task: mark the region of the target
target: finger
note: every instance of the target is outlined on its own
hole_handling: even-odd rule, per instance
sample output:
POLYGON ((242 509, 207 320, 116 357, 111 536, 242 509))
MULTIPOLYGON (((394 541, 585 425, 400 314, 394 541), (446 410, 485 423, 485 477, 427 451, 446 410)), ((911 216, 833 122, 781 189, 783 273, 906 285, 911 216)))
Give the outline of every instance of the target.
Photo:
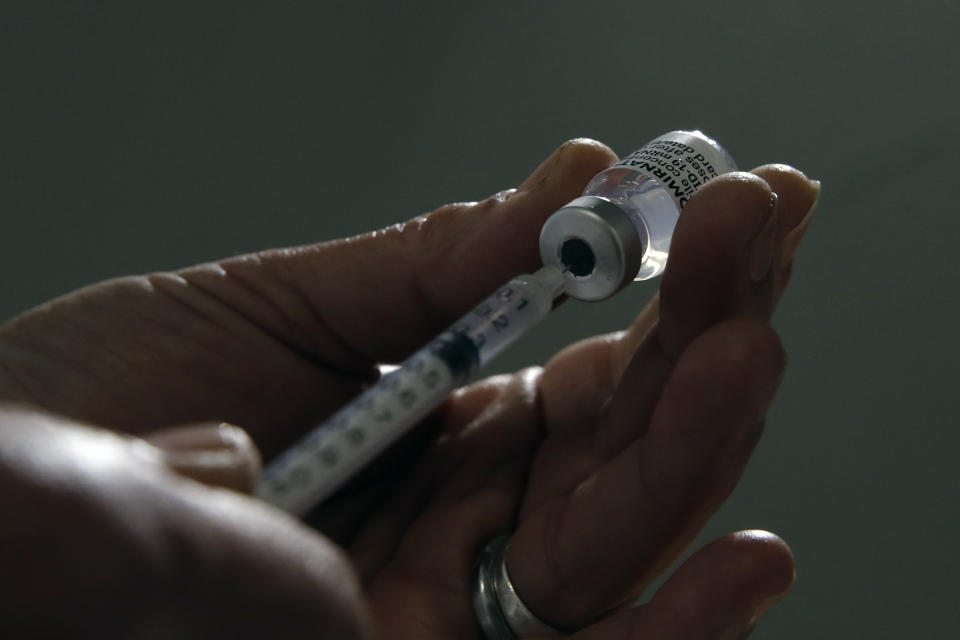
MULTIPOLYGON (((676 227, 658 301, 639 317, 631 329, 603 345, 610 353, 600 354, 594 345, 585 345, 580 350, 560 354, 548 367, 544 390, 546 418, 552 429, 562 430, 562 425, 579 428, 597 417, 576 409, 585 392, 570 394, 572 372, 583 367, 586 361, 595 358, 607 368, 607 374, 598 379, 606 383, 584 408, 594 412, 615 387, 626 370, 630 379, 645 378, 644 384, 635 387, 651 409, 673 360, 698 333, 725 318, 752 312, 762 316, 769 302, 769 288, 765 280, 755 281, 748 272, 748 263, 763 259, 765 251, 772 261, 769 224, 776 222, 774 207, 777 201, 768 185, 761 179, 745 172, 722 176, 709 182, 689 202, 676 227), (629 369, 632 358, 634 370, 629 369)), ((609 438, 609 447, 621 446, 621 439, 614 434, 609 438)))
POLYGON ((592 140, 576 139, 559 147, 517 190, 501 192, 481 202, 445 206, 429 214, 383 230, 350 239, 238 257, 180 272, 180 276, 253 319, 257 324, 298 349, 346 371, 361 369, 376 361, 396 361, 410 353, 509 278, 540 266, 538 240, 543 221, 554 211, 581 193, 588 180, 617 159, 608 147, 592 140))
MULTIPOLYGON (((404 564, 437 565, 442 554, 438 550, 442 545, 459 553, 472 553, 497 532, 512 528, 530 459, 540 438, 538 387, 540 368, 531 368, 512 374, 487 378, 457 391, 446 406, 444 430, 437 442, 422 455, 410 474, 400 483, 395 482, 395 492, 365 521, 348 548, 362 576, 372 575, 388 559, 404 559, 420 554, 419 558, 404 564), (493 512, 473 506, 478 496, 497 496, 501 510, 493 512), (394 555, 401 540, 405 549, 401 556, 394 555), (467 514, 474 526, 466 527, 464 517, 457 513, 467 514), (411 528, 415 518, 421 522, 411 528)), ((465 565, 450 563, 451 570, 465 565)), ((479 498, 484 505, 488 498, 479 498)))
POLYGON ((7 583, 19 587, 4 594, 0 633, 4 637, 59 637, 67 634, 89 637, 166 637, 189 638, 286 637, 292 638, 329 637, 358 639, 370 637, 368 616, 356 577, 341 551, 291 517, 244 496, 188 481, 167 468, 157 450, 139 438, 125 437, 18 408, 0 407, 0 440, 7 455, 0 462, 5 520, 0 554, 7 583))
POLYGON ((703 638, 736 640, 747 636, 760 618, 787 593, 795 577, 792 553, 784 541, 773 534, 762 531, 741 531, 715 540, 689 558, 659 590, 648 604, 619 612, 571 636, 571 640, 643 640, 654 638, 665 640, 703 638))
POLYGON ((766 319, 772 307, 769 280, 775 257, 778 215, 778 199, 765 181, 749 173, 734 173, 711 181, 697 194, 701 199, 690 201, 687 211, 678 221, 671 247, 671 253, 661 286, 660 307, 659 346, 667 358, 674 359, 706 328, 725 318, 742 315, 766 319))
POLYGON ((261 468, 261 458, 256 446, 247 433, 238 427, 225 423, 209 423, 164 429, 145 434, 143 438, 161 450, 165 462, 170 468, 184 476, 210 486, 227 488, 243 493, 252 493, 261 468))
POLYGON ((739 315, 768 319, 785 283, 784 267, 790 263, 803 232, 808 226, 820 189, 820 182, 808 180, 800 171, 784 165, 765 165, 752 173, 723 176, 705 186, 690 203, 678 222, 661 290, 659 343, 666 357, 675 357, 703 330, 723 319, 739 315), (776 193, 776 200, 764 200, 776 193), (764 202, 771 203, 764 213, 764 202))
POLYGON ((607 341, 582 344, 556 357, 547 365, 543 391, 545 421, 552 435, 563 434, 546 443, 535 464, 533 478, 523 508, 526 513, 578 484, 599 465, 614 456, 644 432, 677 355, 703 330, 728 318, 742 315, 767 320, 772 303, 769 270, 775 252, 776 198, 764 180, 747 173, 735 173, 712 180, 691 199, 677 225, 660 295, 627 331, 607 341), (552 447, 578 451, 579 464, 555 465, 552 447))
POLYGON ((780 219, 777 243, 780 247, 773 275, 773 289, 774 301, 779 300, 787 284, 793 260, 801 242, 809 228, 817 208, 821 190, 820 181, 809 180, 798 170, 786 165, 778 164, 770 164, 753 169, 752 172, 765 180, 780 198, 778 208, 780 219))
POLYGON ((568 493, 528 512, 510 546, 509 562, 519 594, 535 613, 563 627, 576 627, 635 594, 678 554, 733 488, 759 436, 763 416, 777 388, 786 360, 777 336, 769 326, 756 320, 734 319, 708 330, 689 346, 671 372, 646 435, 627 446, 568 493))
POLYGON ((620 344, 619 362, 630 358, 616 384, 632 391, 628 393, 614 393, 598 428, 597 449, 600 459, 605 460, 643 432, 674 358, 700 333, 726 319, 739 316, 768 320, 786 284, 792 258, 786 260, 784 251, 796 251, 795 239, 808 225, 820 188, 819 182, 808 180, 800 171, 783 165, 768 165, 758 170, 761 180, 724 183, 713 181, 704 188, 705 196, 712 196, 723 187, 723 195, 710 198, 713 206, 704 206, 702 199, 681 220, 671 248, 671 259, 662 286, 658 325, 643 319, 632 327, 620 344), (764 214, 764 199, 771 190, 777 195, 770 209, 764 214))
POLYGON ((678 223, 671 247, 671 254, 660 292, 658 323, 647 328, 634 325, 620 344, 625 348, 618 355, 620 360, 629 359, 617 383, 625 392, 614 392, 597 426, 596 449, 599 460, 606 460, 643 433, 648 424, 659 395, 676 358, 703 331, 729 318, 748 317, 768 321, 773 307, 773 275, 780 225, 779 200, 765 181, 748 173, 726 175, 707 184, 697 195, 704 195, 700 200, 691 199, 688 210, 678 223), (632 339, 638 343, 634 350, 628 351, 632 339))
POLYGON ((353 569, 343 553, 330 542, 287 515, 241 495, 214 491, 194 483, 189 490, 172 488, 177 500, 172 525, 190 563, 175 575, 168 586, 172 594, 156 617, 164 619, 163 637, 207 637, 216 638, 261 637, 308 638, 329 637, 358 639, 372 637, 369 614, 353 569))
MULTIPOLYGON (((798 170, 782 165, 767 165, 756 170, 763 181, 749 179, 746 174, 713 180, 693 197, 678 222, 662 287, 668 299, 663 303, 657 297, 643 310, 628 331, 581 341, 558 354, 548 365, 544 379, 545 418, 552 431, 564 431, 595 423, 598 413, 630 366, 624 385, 634 389, 634 404, 657 396, 673 359, 697 333, 727 318, 742 315, 765 318, 786 284, 789 267, 776 269, 772 282, 754 282, 749 276, 747 247, 752 240, 758 242, 771 213, 776 221, 777 244, 782 255, 786 243, 800 242, 793 230, 800 229, 819 193, 819 183, 811 182, 798 170), (769 210, 769 190, 762 185, 765 180, 778 194, 775 212, 769 210), (570 375, 589 370, 590 376, 570 375), (665 313, 661 314, 661 305, 666 304, 665 313)), ((606 447, 615 451, 646 422, 637 421, 623 434, 612 424, 606 447)))

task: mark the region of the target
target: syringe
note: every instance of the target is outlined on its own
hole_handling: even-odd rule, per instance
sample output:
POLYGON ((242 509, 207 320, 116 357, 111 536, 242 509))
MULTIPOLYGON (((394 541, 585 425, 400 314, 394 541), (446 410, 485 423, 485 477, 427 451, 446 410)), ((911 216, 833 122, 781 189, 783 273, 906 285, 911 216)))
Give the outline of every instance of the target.
POLYGON ((264 470, 257 487, 258 496, 294 514, 302 515, 331 495, 356 473, 424 417, 475 372, 547 316, 564 287, 564 273, 555 266, 545 266, 535 273, 514 278, 450 327, 285 452, 264 470))
POLYGON ((548 315, 561 292, 577 300, 596 301, 606 299, 633 280, 645 280, 659 275, 664 269, 674 226, 686 202, 705 182, 736 168, 733 159, 719 144, 699 131, 674 131, 656 138, 593 178, 582 195, 551 215, 541 229, 540 252, 545 266, 534 274, 515 277, 473 310, 277 458, 263 472, 255 491, 260 497, 294 514, 302 515, 333 494, 370 461, 396 441, 476 371, 548 315))

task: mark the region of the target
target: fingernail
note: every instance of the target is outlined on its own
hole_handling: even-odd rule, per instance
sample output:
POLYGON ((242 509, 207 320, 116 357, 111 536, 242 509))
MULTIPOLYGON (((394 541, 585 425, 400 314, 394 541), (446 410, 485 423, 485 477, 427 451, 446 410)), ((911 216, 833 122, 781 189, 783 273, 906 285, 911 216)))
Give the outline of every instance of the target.
POLYGON ((808 211, 797 225, 786 235, 781 255, 781 266, 786 267, 792 262, 795 254, 810 225, 816 211, 820 196, 821 190, 821 181, 812 179, 811 184, 814 188, 816 193, 815 198, 808 211))
POLYGON ((767 220, 761 230, 751 243, 748 258, 748 271, 753 282, 758 284, 767 280, 771 273, 776 250, 777 210, 777 195, 773 194, 771 201, 767 220))
POLYGON ((530 175, 518 188, 518 191, 524 192, 536 189, 544 183, 559 162, 561 157, 570 145, 572 141, 567 141, 551 153, 530 175))
POLYGON ((145 439, 163 451, 165 463, 175 471, 203 483, 249 492, 260 469, 261 463, 259 453, 247 434, 239 427, 226 423, 215 425, 181 427, 150 434, 145 439))
POLYGON ((243 430, 226 422, 215 424, 191 425, 160 430, 147 435, 146 439, 156 446, 168 452, 213 451, 225 449, 236 449, 247 437, 243 430))

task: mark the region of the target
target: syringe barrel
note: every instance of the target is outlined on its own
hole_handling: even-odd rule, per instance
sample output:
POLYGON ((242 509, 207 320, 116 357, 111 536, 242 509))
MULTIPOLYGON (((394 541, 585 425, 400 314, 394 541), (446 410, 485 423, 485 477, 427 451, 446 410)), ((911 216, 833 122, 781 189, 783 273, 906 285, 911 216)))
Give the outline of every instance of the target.
POLYGON ((465 383, 473 373, 548 315, 555 299, 562 291, 564 279, 559 270, 549 266, 532 275, 518 276, 499 289, 470 312, 286 451, 265 469, 255 490, 259 497, 294 514, 303 515, 332 494, 443 401, 453 389, 465 383))
POLYGON ((567 270, 565 290, 571 297, 592 301, 605 299, 633 280, 645 280, 661 274, 665 267, 674 228, 682 210, 691 196, 708 181, 721 174, 736 170, 736 165, 731 156, 714 140, 699 131, 674 131, 658 137, 595 176, 587 186, 582 197, 574 200, 553 214, 541 229, 540 250, 543 263, 567 270))
POLYGON ((442 402, 475 365, 463 356, 463 347, 442 342, 441 336, 419 351, 313 430, 264 469, 257 483, 256 492, 258 497, 295 515, 304 515, 330 496, 380 453, 442 402))
POLYGON ((478 366, 482 367, 499 354, 528 330, 545 318, 552 309, 554 300, 563 291, 564 277, 561 271, 553 267, 544 267, 535 274, 518 276, 497 291, 451 327, 447 333, 465 336, 478 350, 478 366))

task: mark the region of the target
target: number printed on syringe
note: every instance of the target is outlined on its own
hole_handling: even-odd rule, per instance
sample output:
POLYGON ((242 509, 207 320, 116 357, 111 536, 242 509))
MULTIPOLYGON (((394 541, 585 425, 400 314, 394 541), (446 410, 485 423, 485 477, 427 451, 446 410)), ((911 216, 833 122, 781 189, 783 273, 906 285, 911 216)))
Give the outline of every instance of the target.
POLYGON ((318 492, 307 490, 322 477, 321 489, 344 478, 365 462, 364 449, 374 449, 368 455, 373 456, 392 441, 398 425, 419 421, 436 403, 432 401, 438 395, 445 396, 453 385, 449 367, 436 355, 424 349, 400 367, 386 374, 380 382, 369 389, 267 468, 261 479, 260 493, 268 493, 275 504, 300 509, 299 505, 315 500, 318 492))

